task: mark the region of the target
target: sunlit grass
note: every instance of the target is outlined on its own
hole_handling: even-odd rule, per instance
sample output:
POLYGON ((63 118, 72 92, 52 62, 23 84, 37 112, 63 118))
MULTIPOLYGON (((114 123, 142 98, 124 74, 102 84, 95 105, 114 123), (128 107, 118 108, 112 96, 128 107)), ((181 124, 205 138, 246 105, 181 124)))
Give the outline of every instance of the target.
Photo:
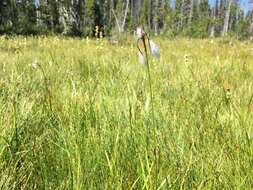
POLYGON ((137 49, 135 40, 130 38, 123 43, 112 45, 105 40, 69 39, 56 37, 20 38, 7 39, 1 36, 0 52, 0 189, 253 189, 253 179, 253 65, 252 45, 248 42, 242 42, 226 39, 204 40, 173 39, 153 39, 161 47, 161 57, 159 61, 150 59, 150 68, 152 83, 154 114, 153 119, 149 94, 148 78, 145 66, 138 63, 137 49))

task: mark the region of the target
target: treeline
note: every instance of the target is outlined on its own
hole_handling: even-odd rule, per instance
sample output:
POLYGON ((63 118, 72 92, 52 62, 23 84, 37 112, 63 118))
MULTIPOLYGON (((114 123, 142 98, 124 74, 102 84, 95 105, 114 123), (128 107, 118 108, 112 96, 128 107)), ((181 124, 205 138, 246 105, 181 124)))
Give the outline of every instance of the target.
POLYGON ((234 0, 216 0, 212 6, 208 5, 208 0, 114 0, 0 0, 0 34, 15 34, 32 35, 54 33, 67 35, 80 36, 94 36, 96 32, 96 27, 105 36, 109 36, 115 33, 132 32, 137 26, 142 25, 150 32, 154 34, 170 35, 174 36, 178 35, 194 37, 211 37, 229 35, 233 35, 239 38, 250 38, 253 34, 253 15, 251 10, 245 15, 238 2, 234 0))

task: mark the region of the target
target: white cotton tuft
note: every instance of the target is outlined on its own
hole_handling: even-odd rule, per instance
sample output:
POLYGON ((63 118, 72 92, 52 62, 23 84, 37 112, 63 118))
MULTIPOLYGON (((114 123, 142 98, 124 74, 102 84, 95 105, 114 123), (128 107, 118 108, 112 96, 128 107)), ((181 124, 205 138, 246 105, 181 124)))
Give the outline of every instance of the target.
POLYGON ((145 56, 140 52, 138 52, 139 62, 144 65, 147 63, 145 56))
POLYGON ((136 32, 136 34, 138 39, 142 38, 143 33, 143 29, 141 27, 137 27, 136 32))
POLYGON ((150 45, 150 48, 152 56, 156 58, 160 58, 160 50, 158 46, 159 45, 157 45, 151 40, 149 41, 150 45))

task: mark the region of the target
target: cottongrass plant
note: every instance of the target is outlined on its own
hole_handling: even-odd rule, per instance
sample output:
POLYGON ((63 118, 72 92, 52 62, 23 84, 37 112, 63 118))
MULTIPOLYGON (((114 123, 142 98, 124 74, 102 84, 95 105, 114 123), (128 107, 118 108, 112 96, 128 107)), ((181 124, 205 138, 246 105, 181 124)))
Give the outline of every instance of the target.
POLYGON ((160 50, 158 46, 151 40, 150 39, 148 35, 142 27, 138 27, 136 31, 137 37, 137 45, 139 58, 139 62, 142 64, 146 65, 147 69, 148 78, 149 84, 150 97, 151 101, 152 113, 153 125, 154 123, 155 118, 154 113, 154 102, 152 88, 151 74, 149 60, 147 44, 148 42, 149 49, 152 56, 152 57, 156 58, 160 58, 160 50), (144 50, 144 53, 141 51, 140 42, 144 50))
POLYGON ((147 149, 149 149, 150 143, 150 139, 152 135, 151 131, 153 131, 156 140, 154 150, 155 164, 154 162, 155 172, 155 189, 158 189, 158 182, 159 158, 158 151, 159 153, 158 143, 159 145, 158 138, 158 126, 156 122, 155 124, 154 102, 152 84, 150 68, 148 57, 148 55, 146 41, 148 42, 151 54, 153 56, 157 58, 160 56, 159 49, 157 45, 149 39, 149 38, 146 32, 142 29, 138 29, 137 31, 138 37, 137 43, 137 47, 139 51, 140 61, 141 63, 146 65, 147 69, 149 88, 149 90, 151 102, 152 120, 152 126, 156 126, 155 130, 153 127, 152 130, 148 124, 148 134, 146 135, 146 139, 147 149), (144 49, 145 54, 142 53, 139 46, 139 42, 142 42, 144 49))
POLYGON ((153 58, 159 59, 160 57, 160 49, 158 45, 152 40, 150 39, 148 35, 144 30, 142 27, 138 27, 136 31, 137 37, 137 44, 138 52, 139 62, 142 64, 148 64, 147 61, 148 57, 147 56, 147 48, 145 40, 147 40, 147 42, 149 46, 150 54, 151 54, 153 58), (139 44, 140 41, 142 41, 144 48, 144 54, 141 50, 139 44), (143 40, 144 38, 144 42, 143 40))
MULTIPOLYGON (((148 77, 149 87, 150 94, 152 114, 153 123, 153 125, 155 120, 154 111, 154 104, 153 97, 152 86, 151 75, 149 61, 148 53, 148 49, 146 43, 147 41, 150 46, 150 40, 147 34, 143 28, 142 27, 138 27, 137 30, 137 38, 138 36, 137 42, 137 46, 139 55, 139 59, 140 63, 144 64, 146 65, 148 77), (139 44, 142 43, 144 50, 144 54, 141 50, 139 44)), ((150 47, 151 53, 154 49, 154 47, 153 45, 151 50, 151 45, 150 47)))
POLYGON ((148 128, 147 142, 147 146, 149 146, 149 139, 151 135, 151 130, 155 132, 152 133, 155 134, 156 144, 155 148, 154 149, 155 161, 154 166, 155 164, 155 188, 158 189, 158 175, 159 161, 158 163, 159 156, 158 152, 159 152, 158 144, 159 144, 158 140, 159 136, 158 131, 158 125, 155 121, 154 101, 152 85, 151 74, 150 66, 149 61, 147 44, 147 42, 149 47, 150 53, 153 58, 159 59, 160 57, 160 50, 158 46, 150 39, 148 35, 142 27, 138 27, 137 30, 137 38, 138 36, 137 42, 137 46, 139 53, 139 60, 141 64, 145 64, 147 68, 148 79, 150 95, 151 102, 152 120, 152 126, 156 126, 156 128, 154 129, 148 128), (141 50, 139 45, 140 41, 142 43, 144 50, 144 54, 141 50))

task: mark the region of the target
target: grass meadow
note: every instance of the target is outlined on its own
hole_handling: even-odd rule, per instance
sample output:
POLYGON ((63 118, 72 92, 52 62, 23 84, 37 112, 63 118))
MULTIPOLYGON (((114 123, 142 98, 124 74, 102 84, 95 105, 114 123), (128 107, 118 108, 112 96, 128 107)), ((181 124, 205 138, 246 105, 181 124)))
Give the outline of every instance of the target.
POLYGON ((41 36, 43 37, 0 37, 0 189, 6 190, 21 189, 81 189, 173 189, 177 190, 184 189, 253 189, 253 55, 252 42, 241 42, 230 39, 167 39, 159 38, 153 39, 161 48, 161 60, 150 60, 150 81, 148 76, 147 67, 138 63, 136 41, 130 38, 118 44, 111 44, 106 40, 79 39, 41 36))

